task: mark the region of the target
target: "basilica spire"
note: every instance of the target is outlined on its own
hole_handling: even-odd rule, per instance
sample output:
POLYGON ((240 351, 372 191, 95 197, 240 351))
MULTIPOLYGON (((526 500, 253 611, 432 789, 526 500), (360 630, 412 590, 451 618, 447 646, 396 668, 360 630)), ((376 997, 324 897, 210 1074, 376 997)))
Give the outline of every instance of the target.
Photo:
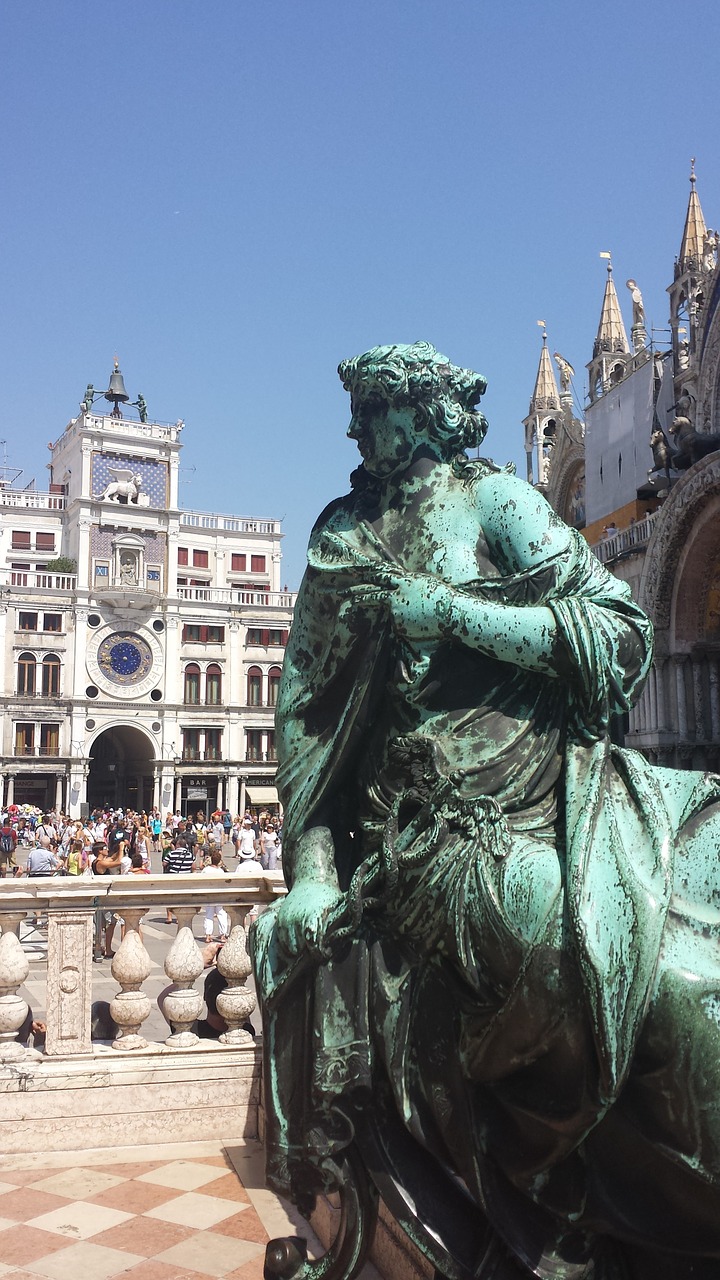
POLYGON ((691 159, 690 182, 691 186, 680 252, 678 259, 678 267, 681 272, 698 267, 702 259, 707 234, 707 230, 698 194, 696 189, 695 158, 691 159))
POLYGON ((672 337, 676 396, 684 388, 692 393, 697 374, 695 360, 700 330, 705 314, 705 306, 711 278, 717 266, 718 233, 707 229, 696 188, 695 161, 694 157, 691 161, 690 191, 680 253, 675 262, 673 283, 668 288, 670 300, 670 322, 672 337))
POLYGON ((600 352, 621 353, 629 354, 629 346, 612 273, 612 263, 609 254, 602 254, 608 259, 607 268, 607 277, 600 318, 593 354, 596 357, 600 352))
POLYGON ((587 367, 589 372, 589 394, 591 403, 620 381, 628 373, 631 360, 630 350, 612 272, 611 254, 604 252, 600 256, 607 260, 607 276, 598 329, 593 348, 593 357, 587 367))
POLYGON ((530 404, 530 413, 551 409, 559 409, 560 399, 556 380, 547 343, 547 335, 544 330, 541 351, 535 385, 530 404))
POLYGON ((561 411, 560 397, 547 343, 547 335, 544 321, 537 321, 543 331, 542 344, 537 374, 528 414, 524 421, 528 481, 542 487, 547 484, 549 458, 556 439, 557 429, 561 411))

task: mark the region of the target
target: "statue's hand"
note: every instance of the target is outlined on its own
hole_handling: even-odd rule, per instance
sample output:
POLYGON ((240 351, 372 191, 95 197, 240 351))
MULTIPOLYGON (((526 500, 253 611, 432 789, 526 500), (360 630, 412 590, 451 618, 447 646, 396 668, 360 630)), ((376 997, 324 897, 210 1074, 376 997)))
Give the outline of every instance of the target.
POLYGON ((452 629, 452 609, 457 600, 457 592, 443 581, 426 574, 404 574, 392 568, 379 567, 371 572, 372 581, 354 590, 354 599, 385 606, 390 611, 396 632, 412 642, 450 634, 452 629))
POLYGON ((290 892, 278 907, 276 917, 276 929, 279 945, 291 957, 297 956, 306 949, 316 953, 325 959, 324 945, 325 925, 329 911, 343 896, 339 889, 330 884, 299 880, 295 882, 290 892))
POLYGON ((428 573, 402 573, 382 569, 373 573, 378 586, 366 586, 360 593, 368 600, 378 599, 388 608, 398 635, 404 636, 406 640, 418 640, 437 639, 438 635, 449 635, 451 630, 451 610, 456 600, 456 591, 437 577, 430 577, 428 573))

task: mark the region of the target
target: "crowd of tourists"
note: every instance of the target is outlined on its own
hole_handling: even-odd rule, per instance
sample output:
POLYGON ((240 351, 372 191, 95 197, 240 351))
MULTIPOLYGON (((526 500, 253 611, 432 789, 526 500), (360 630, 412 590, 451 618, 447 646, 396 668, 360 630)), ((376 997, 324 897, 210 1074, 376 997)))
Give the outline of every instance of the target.
POLYGON ((143 874, 151 871, 151 853, 160 854, 162 870, 167 873, 192 872, 217 867, 220 874, 230 870, 225 860, 237 859, 237 871, 254 874, 259 868, 275 871, 281 859, 281 821, 267 811, 246 810, 244 814, 233 817, 229 810, 216 810, 208 817, 202 812, 186 814, 169 812, 163 817, 158 809, 137 813, 130 809, 96 809, 85 819, 72 819, 61 813, 11 805, 0 814, 0 876, 24 874, 34 877, 57 875, 89 877, 100 874, 143 874))

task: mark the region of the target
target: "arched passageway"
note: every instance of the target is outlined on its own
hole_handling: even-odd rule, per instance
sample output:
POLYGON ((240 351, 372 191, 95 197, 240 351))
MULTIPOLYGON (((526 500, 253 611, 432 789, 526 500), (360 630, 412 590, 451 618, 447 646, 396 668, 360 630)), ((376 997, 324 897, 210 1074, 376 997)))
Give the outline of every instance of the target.
POLYGON ((95 807, 131 808, 138 811, 151 807, 153 802, 153 773, 154 751, 150 739, 135 726, 121 725, 106 730, 97 737, 90 748, 90 767, 87 782, 87 802, 91 813, 95 807))

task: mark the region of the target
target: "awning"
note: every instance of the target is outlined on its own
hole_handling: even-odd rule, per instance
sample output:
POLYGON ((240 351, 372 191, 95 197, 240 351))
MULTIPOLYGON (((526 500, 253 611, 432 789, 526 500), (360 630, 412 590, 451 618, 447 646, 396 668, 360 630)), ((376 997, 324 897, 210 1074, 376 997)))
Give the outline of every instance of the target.
POLYGON ((246 802, 254 806, 265 804, 271 804, 278 805, 279 801, 277 789, 273 786, 255 786, 249 783, 246 787, 246 802))

